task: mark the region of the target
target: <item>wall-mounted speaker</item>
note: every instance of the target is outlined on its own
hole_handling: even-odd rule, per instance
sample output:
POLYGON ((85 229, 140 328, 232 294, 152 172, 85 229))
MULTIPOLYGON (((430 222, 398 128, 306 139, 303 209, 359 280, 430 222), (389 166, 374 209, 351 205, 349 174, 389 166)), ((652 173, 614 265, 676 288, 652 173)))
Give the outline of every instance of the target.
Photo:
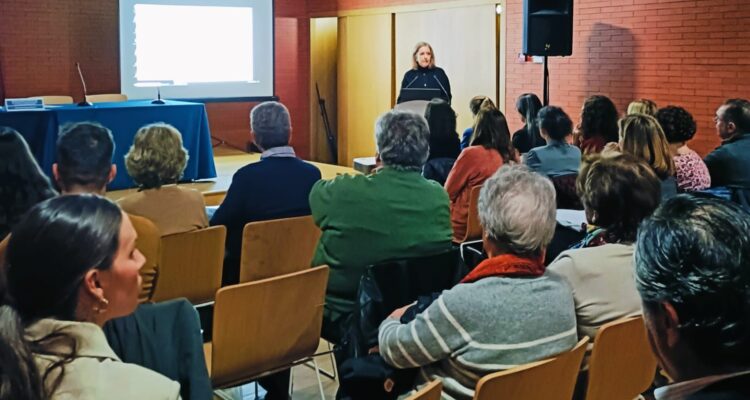
POLYGON ((573 31, 573 0, 524 0, 523 7, 523 53, 527 55, 544 56, 568 56, 572 54, 573 31))

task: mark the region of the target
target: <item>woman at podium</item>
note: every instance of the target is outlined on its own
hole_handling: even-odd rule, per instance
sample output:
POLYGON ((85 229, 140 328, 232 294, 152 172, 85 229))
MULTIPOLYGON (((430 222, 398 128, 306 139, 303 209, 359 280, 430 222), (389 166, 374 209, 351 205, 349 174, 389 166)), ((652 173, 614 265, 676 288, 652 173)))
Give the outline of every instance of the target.
POLYGON ((400 103, 413 100, 424 100, 428 101, 436 97, 443 98, 450 103, 452 97, 449 80, 444 70, 435 65, 435 57, 431 45, 425 42, 420 42, 416 44, 412 57, 412 69, 406 72, 402 81, 401 88, 397 103, 400 103))

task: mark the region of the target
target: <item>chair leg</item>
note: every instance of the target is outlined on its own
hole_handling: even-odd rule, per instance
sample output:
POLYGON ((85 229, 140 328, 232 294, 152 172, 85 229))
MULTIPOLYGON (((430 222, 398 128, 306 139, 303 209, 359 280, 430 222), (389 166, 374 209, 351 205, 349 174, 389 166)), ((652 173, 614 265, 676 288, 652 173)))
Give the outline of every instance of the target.
POLYGON ((293 368, 290 368, 289 371, 290 376, 289 377, 289 385, 288 394, 290 399, 294 397, 292 396, 293 392, 293 381, 294 373, 293 368))
POLYGON ((332 375, 333 375, 332 379, 336 382, 338 382, 337 369, 336 362, 332 348, 330 342, 326 341, 328 347, 330 360, 331 360, 332 370, 332 375))
POLYGON ((325 400, 325 396, 320 375, 320 373, 317 362, 314 357, 312 360, 316 373, 320 395, 321 400, 325 400))

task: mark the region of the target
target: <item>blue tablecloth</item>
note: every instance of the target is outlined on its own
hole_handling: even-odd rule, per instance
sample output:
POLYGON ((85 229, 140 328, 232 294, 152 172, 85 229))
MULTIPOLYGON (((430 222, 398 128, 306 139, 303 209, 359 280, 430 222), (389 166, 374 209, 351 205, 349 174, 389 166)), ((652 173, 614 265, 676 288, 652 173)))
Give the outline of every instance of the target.
POLYGON ((27 141, 42 170, 52 178, 51 169, 56 157, 55 149, 60 127, 70 123, 85 121, 97 121, 112 131, 115 144, 114 162, 117 166, 117 176, 108 186, 108 190, 132 188, 134 184, 128 175, 124 163, 124 157, 132 144, 136 131, 144 125, 156 122, 165 122, 174 126, 182 133, 183 145, 188 150, 189 159, 182 179, 187 180, 210 178, 216 177, 209 127, 204 104, 175 101, 168 101, 163 105, 155 105, 147 101, 130 101, 113 103, 98 103, 90 107, 78 107, 74 105, 67 105, 36 111, 0 112, 0 126, 9 126, 19 131, 27 141))

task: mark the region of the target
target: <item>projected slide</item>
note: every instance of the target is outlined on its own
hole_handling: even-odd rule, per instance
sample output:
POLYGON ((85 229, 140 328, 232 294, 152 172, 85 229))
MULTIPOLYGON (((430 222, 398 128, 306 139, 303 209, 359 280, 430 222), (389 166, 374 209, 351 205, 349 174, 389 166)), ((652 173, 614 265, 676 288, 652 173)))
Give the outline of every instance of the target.
POLYGON ((262 97, 273 95, 273 17, 271 0, 217 0, 120 0, 121 66, 121 88, 123 93, 134 99, 155 97, 156 87, 160 88, 163 97, 178 99, 196 99, 262 97))

